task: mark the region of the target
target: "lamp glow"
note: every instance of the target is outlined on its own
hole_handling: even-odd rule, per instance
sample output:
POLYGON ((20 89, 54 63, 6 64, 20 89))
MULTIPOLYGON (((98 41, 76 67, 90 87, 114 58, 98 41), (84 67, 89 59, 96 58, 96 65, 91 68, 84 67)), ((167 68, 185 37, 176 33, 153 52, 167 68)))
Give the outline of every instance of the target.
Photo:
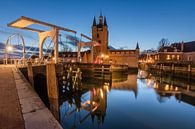
POLYGON ((13 47, 9 45, 9 46, 6 47, 7 52, 8 51, 12 51, 13 49, 13 47))

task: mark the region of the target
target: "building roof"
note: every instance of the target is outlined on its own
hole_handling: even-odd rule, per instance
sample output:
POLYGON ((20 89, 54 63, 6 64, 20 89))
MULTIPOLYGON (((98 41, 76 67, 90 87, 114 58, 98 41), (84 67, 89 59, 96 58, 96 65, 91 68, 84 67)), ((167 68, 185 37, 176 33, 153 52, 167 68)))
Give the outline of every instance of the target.
POLYGON ((161 47, 158 51, 159 52, 174 52, 174 50, 175 48, 171 46, 163 46, 165 47, 161 47))
POLYGON ((96 22, 96 18, 94 16, 93 25, 91 26, 96 26, 97 28, 101 28, 105 26, 105 27, 109 26, 107 25, 107 21, 105 15, 103 19, 102 12, 99 17, 99 22, 100 23, 96 22))
POLYGON ((190 41, 192 42, 188 42, 184 43, 184 48, 183 52, 195 52, 195 41, 190 41))
POLYGON ((195 52, 195 41, 191 41, 189 42, 184 42, 186 43, 182 42, 178 43, 173 43, 169 46, 165 46, 160 48, 159 51, 159 52, 175 52, 175 48, 177 51, 178 52, 195 52), (166 51, 165 50, 166 48, 166 51))

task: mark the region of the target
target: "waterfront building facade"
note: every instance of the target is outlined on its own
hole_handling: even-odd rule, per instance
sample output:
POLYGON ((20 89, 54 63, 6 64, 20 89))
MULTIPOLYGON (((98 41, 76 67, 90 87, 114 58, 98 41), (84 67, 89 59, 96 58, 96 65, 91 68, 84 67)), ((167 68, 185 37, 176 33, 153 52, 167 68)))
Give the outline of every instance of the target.
POLYGON ((167 63, 179 63, 177 64, 186 63, 195 64, 195 41, 190 41, 192 42, 188 42, 172 43, 171 45, 167 46, 163 46, 157 51, 149 54, 145 54, 141 56, 140 60, 141 62, 145 62, 149 64, 167 63))

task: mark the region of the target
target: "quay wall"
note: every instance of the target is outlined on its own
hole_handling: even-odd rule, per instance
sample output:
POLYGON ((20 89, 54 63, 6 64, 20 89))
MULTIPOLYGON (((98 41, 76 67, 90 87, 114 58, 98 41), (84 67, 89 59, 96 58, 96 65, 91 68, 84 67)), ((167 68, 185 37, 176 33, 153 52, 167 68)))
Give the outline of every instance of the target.
POLYGON ((170 76, 183 79, 195 80, 195 68, 190 65, 190 64, 182 66, 178 66, 173 64, 168 66, 166 65, 154 65, 148 66, 148 71, 149 71, 154 74, 170 76))
POLYGON ((13 65, 12 71, 13 71, 16 87, 18 94, 21 107, 22 107, 22 111, 21 111, 23 115, 25 127, 27 129, 49 129, 47 128, 54 129, 62 129, 61 125, 59 123, 54 116, 50 111, 43 103, 42 101, 37 94, 32 86, 26 79, 23 75, 17 67, 16 69, 13 65))

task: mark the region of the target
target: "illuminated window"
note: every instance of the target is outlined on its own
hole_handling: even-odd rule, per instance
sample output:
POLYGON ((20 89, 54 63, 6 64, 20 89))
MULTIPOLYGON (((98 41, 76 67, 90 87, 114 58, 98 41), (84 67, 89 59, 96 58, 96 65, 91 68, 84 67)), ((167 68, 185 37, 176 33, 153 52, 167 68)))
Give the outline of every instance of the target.
POLYGON ((172 59, 175 59, 175 55, 172 55, 172 59))
POLYGON ((166 59, 169 60, 170 60, 170 55, 167 55, 166 59))
POLYGON ((177 60, 180 60, 180 56, 178 54, 177 56, 177 60))
POLYGON ((156 54, 155 56, 155 60, 159 59, 158 58, 156 54))

